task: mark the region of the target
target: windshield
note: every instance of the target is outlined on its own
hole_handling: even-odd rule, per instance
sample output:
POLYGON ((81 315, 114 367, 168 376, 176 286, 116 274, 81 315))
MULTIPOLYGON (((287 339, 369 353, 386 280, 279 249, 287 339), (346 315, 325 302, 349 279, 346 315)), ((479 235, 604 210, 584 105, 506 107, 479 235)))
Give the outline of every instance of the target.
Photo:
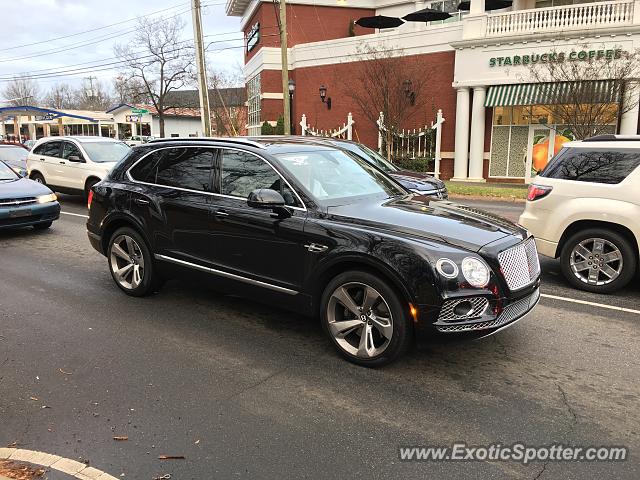
POLYGON ((274 154, 282 164, 313 197, 322 204, 330 200, 335 204, 335 200, 354 200, 358 197, 373 195, 383 195, 387 197, 402 195, 407 192, 385 175, 364 160, 341 150, 323 150, 323 151, 279 153, 274 154))
POLYGON ((121 142, 82 142, 83 147, 89 156, 89 159, 94 162, 102 163, 107 162, 117 162, 123 158, 131 149, 129 146, 121 142))
POLYGON ((11 168, 4 163, 0 161, 0 181, 14 180, 17 178, 19 178, 11 168))
POLYGON ((362 144, 355 147, 360 151, 366 155, 376 166, 384 171, 389 172, 394 172, 400 169, 394 165, 386 159, 378 152, 362 144))
POLYGON ((19 147, 2 147, 0 150, 0 161, 4 161, 14 165, 26 160, 28 155, 28 151, 23 148, 19 147))

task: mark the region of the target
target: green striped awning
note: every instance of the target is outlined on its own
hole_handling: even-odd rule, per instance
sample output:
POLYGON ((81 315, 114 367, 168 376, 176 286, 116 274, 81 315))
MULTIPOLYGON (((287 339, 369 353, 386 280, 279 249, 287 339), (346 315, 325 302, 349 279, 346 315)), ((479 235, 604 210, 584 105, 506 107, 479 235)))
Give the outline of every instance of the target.
POLYGON ((488 90, 485 103, 486 107, 505 106, 534 105, 542 105, 570 103, 619 103, 620 93, 618 83, 610 80, 601 80, 599 81, 569 82, 501 85, 490 86, 488 90))

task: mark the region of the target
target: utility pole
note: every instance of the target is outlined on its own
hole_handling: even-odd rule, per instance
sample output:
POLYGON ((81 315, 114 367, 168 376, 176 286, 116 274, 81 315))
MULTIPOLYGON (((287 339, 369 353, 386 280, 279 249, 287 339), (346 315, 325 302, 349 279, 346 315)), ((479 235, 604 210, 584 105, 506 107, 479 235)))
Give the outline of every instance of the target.
POLYGON ((95 109, 95 95, 93 81, 98 79, 94 76, 89 75, 91 76, 84 78, 89 81, 89 94, 91 109, 95 109))
POLYGON ((192 13, 194 33, 195 50, 198 74, 199 95, 201 112, 202 127, 204 136, 208 137, 212 136, 211 123, 210 107, 207 80, 207 75, 205 57, 205 50, 203 44, 202 19, 201 12, 201 0, 192 0, 192 13))
POLYGON ((290 105, 289 86, 288 88, 289 78, 288 70, 287 37, 286 6, 286 0, 279 0, 279 14, 280 20, 279 24, 280 30, 281 55, 282 73, 283 112, 284 122, 284 131, 285 135, 291 135, 291 130, 290 105))

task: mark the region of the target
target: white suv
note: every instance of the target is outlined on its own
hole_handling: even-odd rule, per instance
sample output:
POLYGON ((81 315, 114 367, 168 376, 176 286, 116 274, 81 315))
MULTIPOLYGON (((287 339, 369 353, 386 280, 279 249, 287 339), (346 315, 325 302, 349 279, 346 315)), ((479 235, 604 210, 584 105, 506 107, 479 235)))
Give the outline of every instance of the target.
POLYGON ((87 195, 93 185, 103 179, 116 163, 130 151, 130 147, 120 141, 105 137, 70 136, 68 137, 47 137, 39 140, 30 152, 27 158, 27 167, 29 178, 49 186, 52 190, 64 193, 79 194, 87 195))
POLYGON ((637 273, 640 243, 640 136, 601 135, 579 142, 566 143, 562 149, 533 181, 529 189, 526 207, 518 222, 535 235, 538 250, 541 254, 560 259, 563 274, 573 286, 590 292, 609 293, 624 287, 637 273))

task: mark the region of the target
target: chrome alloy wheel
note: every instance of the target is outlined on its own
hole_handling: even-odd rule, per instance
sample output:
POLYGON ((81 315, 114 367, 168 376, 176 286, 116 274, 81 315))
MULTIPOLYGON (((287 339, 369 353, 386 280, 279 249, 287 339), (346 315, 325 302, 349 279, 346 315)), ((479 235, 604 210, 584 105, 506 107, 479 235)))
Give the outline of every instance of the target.
POLYGON ((123 234, 115 238, 111 247, 110 260, 110 264, 114 277, 120 286, 126 289, 131 290, 135 289, 142 283, 144 276, 145 260, 141 249, 137 242, 130 236, 123 234))
POLYGON ((606 239, 600 238, 588 238, 577 244, 572 250, 570 260, 570 267, 574 275, 581 281, 587 284, 599 286, 609 284, 619 277, 623 268, 623 260, 622 253, 616 245, 606 239))
POLYGON ((376 357, 385 351, 389 344, 393 334, 393 320, 390 308, 381 294, 373 288, 365 284, 357 282, 351 282, 339 286, 331 295, 327 306, 328 324, 329 330, 338 345, 346 352, 354 356, 365 359, 376 357))

